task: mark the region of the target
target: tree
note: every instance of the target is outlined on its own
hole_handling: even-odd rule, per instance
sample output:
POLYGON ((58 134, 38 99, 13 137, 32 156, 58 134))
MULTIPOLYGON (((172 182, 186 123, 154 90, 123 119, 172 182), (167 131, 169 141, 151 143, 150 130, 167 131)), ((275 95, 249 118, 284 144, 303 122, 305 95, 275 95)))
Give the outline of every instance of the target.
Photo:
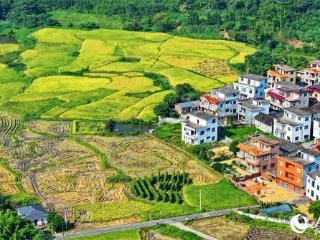
POLYGON ((179 100, 177 96, 178 95, 171 93, 173 94, 169 94, 165 96, 163 102, 169 105, 170 108, 173 108, 175 105, 176 104, 180 101, 179 100))
POLYGON ((30 222, 24 219, 17 215, 14 211, 10 210, 5 210, 7 211, 0 211, 0 239, 13 240, 25 240, 30 239, 37 240, 44 239, 44 237, 40 234, 38 230, 32 226, 30 222))
POLYGON ((64 218, 60 215, 55 212, 49 212, 48 217, 47 215, 48 226, 56 232, 60 232, 64 229, 65 223, 64 218))
POLYGON ((263 75, 265 75, 266 71, 271 68, 274 58, 273 60, 273 55, 268 51, 257 51, 256 53, 245 57, 245 61, 246 69, 252 73, 263 75))
POLYGON ((166 103, 161 103, 155 107, 154 110, 154 111, 157 116, 166 117, 170 115, 170 106, 166 103))
POLYGON ((7 15, 7 18, 12 25, 23 26, 29 28, 34 28, 36 27, 48 25, 49 19, 49 15, 42 4, 33 0, 23 0, 19 1, 15 1, 12 5, 10 10, 7 15))
POLYGON ((239 143, 239 141, 235 141, 235 140, 231 142, 229 146, 229 151, 233 152, 235 155, 237 153, 239 149, 238 150, 237 146, 239 143))
POLYGON ((318 219, 320 216, 320 201, 315 201, 309 206, 308 210, 312 215, 313 213, 314 219, 318 219))

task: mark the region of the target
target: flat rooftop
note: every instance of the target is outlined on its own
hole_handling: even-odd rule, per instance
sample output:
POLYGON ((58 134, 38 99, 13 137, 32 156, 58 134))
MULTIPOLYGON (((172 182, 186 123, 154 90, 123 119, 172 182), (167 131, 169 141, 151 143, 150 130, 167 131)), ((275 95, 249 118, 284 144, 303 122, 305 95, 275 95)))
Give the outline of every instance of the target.
POLYGON ((217 117, 212 114, 202 111, 194 111, 190 113, 189 114, 197 117, 203 119, 207 120, 210 119, 214 119, 217 117))

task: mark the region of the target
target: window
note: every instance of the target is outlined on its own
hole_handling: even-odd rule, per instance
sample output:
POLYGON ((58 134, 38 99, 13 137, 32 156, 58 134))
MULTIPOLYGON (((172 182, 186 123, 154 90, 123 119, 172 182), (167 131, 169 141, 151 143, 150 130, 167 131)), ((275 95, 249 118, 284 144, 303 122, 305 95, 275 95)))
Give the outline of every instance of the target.
POLYGON ((283 171, 279 171, 279 175, 282 176, 283 176, 283 171))
POLYGON ((296 180, 297 183, 300 183, 301 181, 300 177, 299 179, 298 177, 296 180))
POLYGON ((263 168, 263 170, 266 170, 267 169, 267 165, 264 165, 263 168))
POLYGON ((309 125, 307 125, 303 128, 305 129, 309 129, 309 125))
POLYGON ((213 118, 212 123, 215 123, 216 121, 216 119, 214 119, 213 118))
POLYGON ((275 163, 272 163, 271 166, 273 169, 275 167, 275 163))
POLYGON ((291 127, 288 126, 287 130, 288 128, 288 131, 291 131, 291 127))
POLYGON ((210 131, 210 128, 207 128, 207 131, 210 131))
POLYGON ((212 141, 215 141, 215 137, 212 137, 212 141))
POLYGON ((210 139, 210 136, 207 136, 207 139, 210 139))
POLYGON ((298 141, 299 139, 299 137, 295 137, 295 141, 298 141))
POLYGON ((305 121, 308 121, 309 119, 309 117, 307 117, 306 116, 305 121))
POLYGON ((215 132, 215 128, 212 128, 212 132, 215 132))
POLYGON ((252 90, 249 90, 249 93, 252 93, 252 90))
POLYGON ((280 161, 280 166, 284 166, 284 162, 280 161))
POLYGON ((197 118, 197 124, 199 124, 199 120, 197 118))
POLYGON ((315 191, 311 190, 311 196, 314 197, 314 192, 315 191))
POLYGON ((203 138, 201 141, 200 139, 200 144, 204 143, 204 142, 203 138))
POLYGON ((301 168, 297 168, 296 171, 297 173, 301 173, 301 168))
POLYGON ((298 120, 301 121, 301 117, 298 117, 298 120))
POLYGON ((296 127, 296 131, 300 130, 299 129, 299 127, 296 127))
POLYGON ((287 136, 287 140, 290 141, 291 140, 290 136, 287 136))
POLYGON ((204 135, 204 131, 202 131, 201 130, 200 135, 204 135))

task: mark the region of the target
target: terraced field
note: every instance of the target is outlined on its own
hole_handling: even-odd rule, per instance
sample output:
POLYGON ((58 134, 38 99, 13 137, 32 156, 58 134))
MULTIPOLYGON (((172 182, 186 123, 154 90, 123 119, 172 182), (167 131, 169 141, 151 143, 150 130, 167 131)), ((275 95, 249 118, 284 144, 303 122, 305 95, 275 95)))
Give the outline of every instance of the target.
MULTIPOLYGON (((85 119, 104 120, 109 119, 127 121, 135 118, 147 121, 153 120, 156 116, 153 112, 154 108, 170 91, 154 85, 153 75, 167 79, 172 87, 182 83, 189 83, 198 90, 208 91, 213 87, 218 87, 237 79, 237 73, 232 70, 228 63, 238 63, 243 62, 246 55, 254 53, 255 49, 242 43, 218 40, 198 40, 174 36, 162 33, 149 33, 102 29, 90 31, 63 29, 45 28, 31 34, 37 41, 35 47, 21 53, 21 62, 26 66, 24 72, 18 72, 4 65, 0 66, 0 105, 2 109, 14 112, 19 111, 23 118, 32 119, 36 118, 55 119, 85 119)), ((4 44, 0 45, 0 55, 19 50, 19 46, 14 46, 4 44)))

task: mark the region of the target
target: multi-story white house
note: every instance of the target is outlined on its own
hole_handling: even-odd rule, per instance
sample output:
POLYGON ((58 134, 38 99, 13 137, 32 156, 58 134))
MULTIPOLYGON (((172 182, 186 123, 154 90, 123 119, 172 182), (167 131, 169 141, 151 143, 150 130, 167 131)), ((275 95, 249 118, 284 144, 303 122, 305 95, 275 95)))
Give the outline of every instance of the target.
POLYGON ((239 102, 237 111, 238 115, 238 119, 241 123, 248 124, 252 124, 255 116, 256 116, 260 113, 270 114, 269 113, 270 103, 267 101, 263 99, 248 99, 246 100, 240 100, 239 102))
POLYGON ((315 201, 320 200, 320 172, 316 172, 314 173, 310 173, 307 175, 306 190, 306 196, 312 200, 315 201))
POLYGON ((273 134, 278 137, 293 142, 302 142, 310 140, 311 134, 312 112, 309 111, 309 108, 301 108, 292 107, 284 109, 284 113, 275 117, 274 120, 273 134))
POLYGON ((217 107, 218 105, 218 114, 219 118, 223 118, 229 116, 236 116, 237 114, 237 105, 239 98, 239 91, 234 89, 232 85, 228 85, 218 89, 212 89, 211 94, 212 97, 218 100, 217 107))
POLYGON ((253 118, 252 123, 257 128, 264 132, 268 133, 272 133, 273 129, 273 116, 269 114, 266 114, 261 112, 253 118))
POLYGON ((187 114, 187 120, 182 121, 182 140, 187 144, 197 145, 198 144, 213 142, 218 140, 218 121, 217 117, 209 113, 201 111, 197 111, 187 114))
POLYGON ((233 84, 235 89, 239 91, 240 95, 240 99, 260 98, 264 98, 265 92, 266 87, 267 89, 267 77, 262 76, 254 74, 245 74, 241 76, 240 76, 238 81, 233 84))
POLYGON ((310 62, 310 67, 308 68, 303 69, 305 70, 299 71, 297 72, 297 76, 301 78, 301 81, 305 83, 309 86, 320 84, 320 60, 314 60, 310 62))
POLYGON ((269 101, 272 109, 276 109, 277 110, 290 107, 298 107, 296 108, 308 107, 312 93, 306 90, 299 86, 293 84, 287 83, 275 83, 275 88, 266 90, 266 94, 265 99, 269 101))
POLYGON ((317 147, 320 151, 320 118, 318 119, 314 119, 313 122, 313 136, 315 139, 315 143, 316 149, 317 147))
POLYGON ((275 84, 278 82, 283 82, 296 84, 296 69, 293 68, 289 66, 282 64, 277 64, 273 66, 273 69, 268 70, 267 74, 268 80, 268 88, 275 88, 275 84))

